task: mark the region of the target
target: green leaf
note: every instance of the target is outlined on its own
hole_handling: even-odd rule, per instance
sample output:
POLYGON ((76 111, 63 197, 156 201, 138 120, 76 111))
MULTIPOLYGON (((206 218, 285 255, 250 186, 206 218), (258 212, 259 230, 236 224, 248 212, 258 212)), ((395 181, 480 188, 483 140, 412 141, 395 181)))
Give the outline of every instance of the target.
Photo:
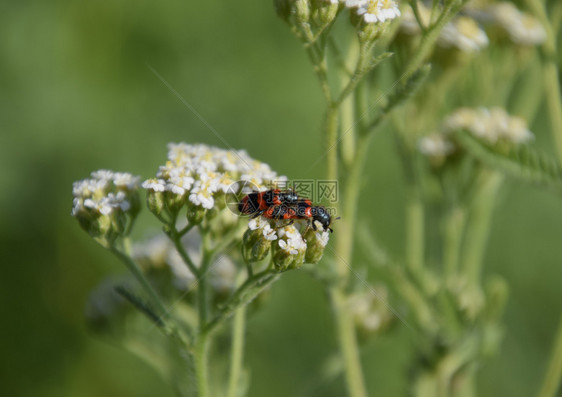
POLYGON ((498 151, 497 148, 475 137, 467 131, 457 131, 453 134, 456 140, 469 154, 489 167, 503 172, 514 177, 527 182, 548 186, 557 190, 562 190, 562 170, 558 162, 553 158, 527 145, 514 146, 505 152, 498 151))

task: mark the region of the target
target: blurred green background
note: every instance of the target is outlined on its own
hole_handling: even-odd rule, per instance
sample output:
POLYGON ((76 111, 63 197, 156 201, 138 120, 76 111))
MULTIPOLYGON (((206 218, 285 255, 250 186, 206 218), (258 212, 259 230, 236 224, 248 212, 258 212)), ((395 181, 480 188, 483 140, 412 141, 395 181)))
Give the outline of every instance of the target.
MULTIPOLYGON (((83 232, 71 215, 71 183, 102 167, 150 177, 164 160, 168 141, 201 142, 226 147, 150 70, 149 65, 164 77, 233 148, 246 148, 252 157, 268 162, 274 169, 293 178, 323 177, 322 163, 310 168, 321 154, 320 127, 324 100, 299 43, 274 13, 272 1, 236 2, 90 0, 26 1, 7 0, 0 5, 0 239, 3 268, 0 287, 1 309, 0 343, 1 347, 0 394, 6 396, 130 396, 173 395, 167 385, 138 358, 89 334, 84 322, 84 306, 90 291, 104 277, 125 272, 122 266, 83 232)), ((505 337, 501 352, 482 366, 478 385, 479 395, 529 396, 538 388, 549 354, 562 303, 560 230, 562 211, 559 198, 537 188, 509 183, 498 206, 487 254, 486 273, 498 273, 507 279, 512 290, 505 319, 505 337)), ((324 360, 337 350, 329 312, 320 286, 303 272, 291 272, 275 285, 268 304, 248 322, 247 362, 252 376, 251 396, 342 396, 343 381, 315 382, 324 360)), ((404 189, 402 176, 389 134, 381 134, 375 138, 360 210, 375 228, 380 241, 396 256, 402 255, 404 189)), ((364 363, 368 387, 373 395, 404 395, 413 334, 399 327, 397 331, 365 344, 364 363)), ((146 211, 137 230, 157 226, 146 211)), ((538 134, 537 145, 548 148, 551 142, 546 134, 538 134)))

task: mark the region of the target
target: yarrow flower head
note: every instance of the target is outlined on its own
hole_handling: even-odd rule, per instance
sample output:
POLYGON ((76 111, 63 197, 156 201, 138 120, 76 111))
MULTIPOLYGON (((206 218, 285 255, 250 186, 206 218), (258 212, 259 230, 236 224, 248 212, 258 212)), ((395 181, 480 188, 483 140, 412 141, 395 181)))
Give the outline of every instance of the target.
POLYGON ((498 33, 502 36, 506 34, 514 44, 524 46, 530 46, 542 44, 546 39, 546 31, 538 19, 531 15, 520 10, 512 2, 500 2, 489 5, 476 2, 472 4, 468 4, 465 10, 467 14, 486 25, 489 29, 492 36, 498 33))
POLYGON ((279 235, 278 243, 273 245, 272 258, 274 265, 279 269, 284 270, 290 268, 299 268, 304 262, 307 245, 298 229, 293 224, 280 227, 277 231, 279 235))
POLYGON ((103 245, 111 245, 116 238, 129 232, 133 222, 140 210, 140 201, 138 191, 139 178, 127 173, 122 173, 105 170, 99 170, 91 173, 91 178, 78 181, 73 184, 73 206, 71 214, 78 219, 81 226, 93 237, 103 245))
POLYGON ((250 220, 244 238, 242 248, 243 256, 248 263, 263 261, 271 251, 271 260, 275 268, 280 271, 289 269, 298 268, 304 263, 317 264, 322 257, 329 238, 330 233, 318 222, 311 223, 310 219, 277 220, 267 218, 263 216, 259 216, 250 220))
POLYGON ((531 15, 520 11, 514 4, 507 2, 500 2, 489 7, 488 11, 491 15, 492 21, 502 28, 508 33, 510 38, 514 43, 524 45, 537 45, 543 43, 546 39, 546 31, 539 21, 531 15))
POLYGON ((227 195, 234 195, 242 192, 250 186, 249 190, 264 189, 276 182, 285 180, 285 177, 280 177, 266 164, 253 159, 244 151, 226 150, 201 144, 171 143, 168 147, 168 160, 165 165, 159 167, 156 177, 143 182, 142 187, 146 189, 148 194, 147 198, 150 210, 158 215, 164 210, 172 214, 176 213, 186 205, 188 209, 188 218, 191 223, 200 223, 207 212, 211 210, 224 208, 227 201, 227 195))
POLYGON ((455 47, 463 52, 472 52, 481 50, 483 48, 488 46, 489 42, 487 35, 474 19, 464 16, 462 16, 457 18, 453 21, 445 25, 438 38, 438 44, 444 48, 455 47))
POLYGON ((527 128, 527 124, 524 119, 516 116, 510 116, 504 109, 496 107, 490 109, 483 107, 477 108, 461 108, 457 110, 446 119, 444 125, 444 130, 446 133, 462 129, 466 129, 475 136, 489 143, 493 144, 499 141, 503 141, 514 144, 526 143, 534 138, 532 132, 527 128))
POLYGON ((383 23, 397 18, 401 15, 398 3, 393 0, 366 0, 362 1, 346 1, 346 7, 357 7, 357 15, 362 15, 365 22, 368 23, 383 23))
MULTIPOLYGON (((488 46, 489 40, 485 32, 474 19, 468 16, 460 16, 445 25, 439 34, 437 42, 438 46, 445 48, 455 48, 463 52, 473 52, 478 51, 488 46)), ((404 11, 404 15, 401 21, 400 30, 407 35, 418 35, 422 32, 414 14, 410 6, 404 11)), ((431 11, 421 3, 418 3, 418 11, 420 19, 425 27, 429 24, 431 16, 431 11)))
POLYGON ((368 336, 381 331, 389 325, 393 317, 386 302, 388 299, 388 292, 386 287, 382 285, 377 285, 373 290, 359 291, 354 292, 348 297, 347 306, 359 331, 361 336, 368 336))
POLYGON ((519 117, 509 115, 504 109, 496 107, 492 108, 478 107, 480 108, 459 108, 446 118, 441 127, 439 132, 431 134, 422 138, 418 141, 418 148, 420 152, 439 164, 441 164, 444 158, 456 152, 458 148, 453 135, 456 130, 466 130, 475 137, 491 145, 501 144, 506 145, 517 145, 526 143, 534 139, 534 134, 528 129, 526 121, 519 117))

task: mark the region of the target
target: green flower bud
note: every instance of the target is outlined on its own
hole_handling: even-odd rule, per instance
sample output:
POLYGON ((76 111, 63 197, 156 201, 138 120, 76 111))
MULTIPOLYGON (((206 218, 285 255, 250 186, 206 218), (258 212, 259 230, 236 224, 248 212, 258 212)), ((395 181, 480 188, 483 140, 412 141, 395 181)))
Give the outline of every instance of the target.
POLYGON ((160 215, 162 211, 163 211, 165 207, 164 198, 164 192, 152 190, 147 190, 147 205, 149 209, 152 213, 156 215, 160 215))
POLYGON ((186 202, 186 196, 174 193, 175 192, 167 191, 164 194, 166 207, 172 214, 176 214, 178 212, 182 209, 186 202))
POLYGON ((294 226, 287 226, 279 230, 279 234, 281 237, 277 243, 273 245, 272 254, 272 260, 274 265, 281 271, 298 268, 305 262, 305 254, 307 246, 300 233, 296 230, 294 226))
POLYGON ((200 224, 203 220, 208 211, 204 208, 199 206, 190 205, 187 209, 187 219, 190 224, 196 225, 200 224))
POLYGON ((294 12, 298 23, 305 23, 309 21, 310 17, 310 4, 308 0, 294 0, 294 12))
POLYGON ((325 247, 329 239, 329 232, 323 232, 315 231, 310 227, 303 237, 305 239, 307 247, 306 249, 305 260, 306 263, 316 264, 320 261, 323 255, 325 247))
POLYGON ((312 8, 313 18, 320 26, 324 26, 332 22, 335 18, 340 8, 340 4, 325 0, 312 0, 312 8))
POLYGON ((308 0, 275 0, 275 6, 277 14, 284 20, 291 25, 291 18, 295 17, 297 25, 308 22, 310 18, 311 9, 310 4, 308 0))
POLYGON ((262 260, 266 258, 268 254, 271 247, 271 240, 267 238, 264 234, 264 228, 259 228, 253 229, 249 228, 244 234, 243 238, 242 251, 243 256, 245 260, 249 263, 257 262, 262 260))
POLYGON ((275 8, 277 13, 279 17, 288 22, 291 15, 291 8, 293 1, 291 0, 275 0, 274 3, 275 8))

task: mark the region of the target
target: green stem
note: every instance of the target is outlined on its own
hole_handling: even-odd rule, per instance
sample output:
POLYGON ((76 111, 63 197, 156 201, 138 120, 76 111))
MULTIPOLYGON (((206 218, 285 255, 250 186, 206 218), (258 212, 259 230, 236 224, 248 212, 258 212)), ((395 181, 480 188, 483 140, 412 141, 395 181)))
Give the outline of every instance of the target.
POLYGON ((457 274, 460 251, 465 220, 465 212, 460 206, 452 206, 447 215, 445 220, 444 231, 444 243, 443 262, 445 274, 447 278, 453 277, 457 274))
POLYGON ((335 316, 339 343, 345 368, 345 372, 348 394, 351 397, 367 397, 367 394, 362 373, 359 351, 357 344, 355 329, 352 317, 347 306, 346 295, 341 289, 336 287, 330 289, 330 295, 335 316))
POLYGON ((490 227, 495 198, 503 180, 503 176, 497 172, 483 174, 481 182, 473 202, 465 236, 465 243, 463 253, 463 262, 461 267, 463 272, 473 284, 478 285, 487 241, 490 227))
POLYGON ((330 103, 326 112, 325 124, 324 126, 327 157, 327 179, 330 181, 336 181, 338 177, 338 149, 337 145, 338 131, 338 107, 330 103))
POLYGON ((238 308, 249 303, 253 299, 263 290, 277 279, 278 275, 274 270, 265 270, 256 274, 249 278, 239 287, 228 301, 218 312, 216 316, 211 320, 208 323, 203 331, 206 333, 211 333, 225 318, 233 313, 238 308))
POLYGON ((409 190, 407 207, 406 208, 406 264, 411 270, 416 271, 423 267, 424 251, 424 237, 425 233, 424 228, 424 217, 425 219, 423 204, 420 194, 416 186, 410 186, 409 190))
MULTIPOLYGON (((558 26, 553 27, 549 20, 544 1, 538 0, 527 0, 527 4, 540 20, 546 32, 547 37, 542 47, 542 51, 545 59, 544 62, 543 72, 546 95, 547 105, 550 115, 552 127, 552 131, 559 160, 562 162, 562 105, 560 83, 558 73, 558 67, 556 61, 556 52, 557 47, 556 38, 558 26)), ((558 9, 552 14, 556 15, 560 9, 558 9)), ((558 21, 554 22, 558 25, 558 21)))
POLYGON ((342 201, 341 214, 342 218, 338 224, 338 235, 336 241, 336 251, 340 258, 338 265, 338 273, 340 276, 342 286, 345 282, 349 274, 349 264, 352 260, 352 256, 354 236, 358 202, 361 183, 361 176, 368 151, 372 134, 361 136, 357 143, 355 160, 348 172, 344 186, 342 201))
POLYGON ((371 56, 372 44, 360 43, 359 50, 359 55, 354 72, 352 76, 342 90, 335 101, 335 104, 338 106, 354 91, 358 84, 362 81, 363 77, 384 59, 390 55, 386 55, 380 60, 376 60, 370 64, 369 63, 371 56))
POLYGON ((196 374, 197 382, 198 397, 209 397, 208 376, 208 361, 209 339, 209 335, 204 332, 199 335, 197 342, 195 346, 194 355, 195 370, 196 374))
POLYGON ((174 225, 172 225, 170 230, 168 234, 174 245, 176 249, 183 261, 187 266, 192 274, 197 277, 201 274, 199 270, 187 252, 181 241, 181 236, 188 232, 183 230, 178 232, 174 225))
POLYGON ((422 34, 425 33, 426 29, 423 22, 421 15, 419 11, 418 4, 417 0, 409 0, 409 4, 413 12, 415 18, 422 33, 422 34))
POLYGON ((198 289, 198 303, 199 325, 200 333, 205 329, 207 322, 208 306, 207 287, 207 273, 213 254, 213 253, 210 249, 209 238, 209 234, 208 230, 201 230, 202 242, 202 257, 197 287, 198 289))
POLYGON ((235 311, 233 322, 231 354, 230 369, 230 375, 228 387, 227 397, 236 397, 239 389, 239 384, 243 367, 243 358, 244 338, 245 328, 246 306, 244 305, 235 311))
POLYGON ((538 397, 555 397, 560 388, 562 377, 562 317, 561 317, 557 332, 556 332, 552 356, 541 388, 538 397))
POLYGON ((168 314, 168 310, 163 302, 144 275, 142 271, 135 261, 129 256, 114 247, 110 247, 110 251, 119 258, 133 275, 147 294, 148 294, 152 302, 157 308, 160 313, 160 316, 165 316, 168 314))
POLYGON ((543 74, 545 82, 546 98, 552 126, 552 131, 554 138, 557 154, 559 159, 562 163, 562 105, 560 87, 560 83, 558 75, 558 68, 554 60, 549 60, 544 66, 544 70, 543 74))
POLYGON ((309 45, 308 46, 305 41, 305 46, 307 54, 313 65, 314 71, 320 83, 321 87, 323 93, 327 103, 331 105, 332 99, 332 95, 328 79, 328 71, 327 60, 326 62, 324 51, 319 48, 317 44, 309 45))
POLYGON ((195 366, 198 388, 198 397, 205 397, 209 396, 208 375, 208 367, 210 336, 206 330, 208 310, 207 284, 206 275, 212 256, 212 252, 210 248, 209 233, 208 229, 204 226, 200 226, 200 233, 202 237, 201 249, 202 255, 200 270, 197 276, 198 286, 197 285, 198 297, 198 305, 199 333, 195 347, 195 366))
POLYGON ((427 28, 423 36, 419 47, 410 60, 403 78, 407 79, 413 75, 413 74, 430 54, 434 47, 434 45, 438 38, 439 34, 444 26, 453 18, 464 2, 459 0, 453 0, 448 2, 435 23, 427 28))
POLYGON ((347 176, 343 198, 342 219, 338 226, 338 236, 336 242, 336 251, 339 257, 337 269, 341 282, 329 288, 338 334, 338 339, 344 363, 348 394, 352 397, 360 397, 367 396, 360 360, 355 331, 355 326, 346 304, 345 286, 350 272, 349 265, 352 259, 356 215, 360 186, 361 175, 368 150, 371 135, 364 136, 358 141, 356 157, 347 176))

